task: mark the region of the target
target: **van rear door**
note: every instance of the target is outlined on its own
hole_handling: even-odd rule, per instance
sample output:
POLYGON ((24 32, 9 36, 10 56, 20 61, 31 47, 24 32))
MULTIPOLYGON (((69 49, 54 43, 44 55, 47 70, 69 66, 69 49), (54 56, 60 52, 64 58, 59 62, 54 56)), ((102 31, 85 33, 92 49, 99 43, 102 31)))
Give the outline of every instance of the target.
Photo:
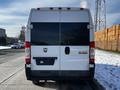
POLYGON ((60 50, 59 43, 59 23, 54 23, 42 22, 43 23, 38 22, 34 23, 36 22, 30 24, 33 26, 33 29, 31 29, 31 69, 34 70, 59 70, 59 64, 60 60, 59 55, 59 48, 60 50))
POLYGON ((89 29, 87 29, 88 23, 82 22, 84 23, 79 22, 81 23, 77 22, 69 23, 63 22, 65 23, 61 23, 61 70, 89 70, 89 48, 90 42, 89 44, 90 40, 89 29))

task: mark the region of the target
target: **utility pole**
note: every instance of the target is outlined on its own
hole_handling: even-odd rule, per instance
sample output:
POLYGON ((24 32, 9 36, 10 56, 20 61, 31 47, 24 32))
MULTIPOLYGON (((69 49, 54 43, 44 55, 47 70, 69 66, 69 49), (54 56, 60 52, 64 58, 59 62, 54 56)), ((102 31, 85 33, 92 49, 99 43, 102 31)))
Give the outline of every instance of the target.
POLYGON ((95 14, 94 18, 95 22, 94 20, 95 24, 95 31, 102 30, 106 28, 106 0, 95 0, 95 14))

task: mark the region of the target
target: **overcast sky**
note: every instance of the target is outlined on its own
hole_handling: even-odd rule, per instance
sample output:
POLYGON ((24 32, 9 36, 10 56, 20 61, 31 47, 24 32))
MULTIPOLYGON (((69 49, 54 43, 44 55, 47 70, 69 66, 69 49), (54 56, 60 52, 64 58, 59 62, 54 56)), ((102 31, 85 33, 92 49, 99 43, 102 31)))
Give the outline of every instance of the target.
MULTIPOLYGON (((0 0, 0 28, 5 28, 7 33, 7 36, 14 37, 18 36, 19 33, 22 25, 26 25, 27 23, 29 13, 31 8, 44 7, 63 7, 61 6, 68 7, 80 7, 80 0, 0 0)), ((107 2, 107 26, 110 26, 114 24, 119 24, 120 22, 120 0, 106 0, 107 2)), ((92 14, 93 16, 94 14, 94 6, 95 0, 89 0, 89 7, 91 8, 92 14)), ((86 0, 82 0, 82 2, 84 1, 88 1, 86 0)), ((85 4, 84 2, 83 4, 85 4)))

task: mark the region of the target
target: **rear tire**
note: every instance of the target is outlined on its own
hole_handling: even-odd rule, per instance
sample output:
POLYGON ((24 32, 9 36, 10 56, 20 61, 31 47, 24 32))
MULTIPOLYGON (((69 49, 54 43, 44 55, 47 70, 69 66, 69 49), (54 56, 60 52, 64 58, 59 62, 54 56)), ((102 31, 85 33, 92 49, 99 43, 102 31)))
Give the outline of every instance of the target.
POLYGON ((40 84, 39 80, 33 80, 32 83, 36 85, 39 85, 40 84))
POLYGON ((39 82, 39 80, 34 80, 32 81, 34 85, 44 86, 46 82, 39 82))

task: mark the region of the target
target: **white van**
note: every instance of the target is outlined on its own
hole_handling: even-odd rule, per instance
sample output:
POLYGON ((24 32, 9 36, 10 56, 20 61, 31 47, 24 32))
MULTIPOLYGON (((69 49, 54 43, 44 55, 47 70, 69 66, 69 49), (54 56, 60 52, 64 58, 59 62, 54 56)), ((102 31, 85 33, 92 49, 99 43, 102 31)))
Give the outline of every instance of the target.
POLYGON ((66 80, 64 79, 71 80, 88 79, 92 79, 94 76, 95 63, 94 60, 94 47, 95 49, 94 40, 94 33, 92 19, 89 9, 79 8, 59 8, 56 7, 52 8, 41 8, 33 9, 31 10, 25 35, 26 46, 25 44, 26 53, 25 64, 25 68, 27 80, 31 80, 35 82, 37 82, 40 80, 66 80))

